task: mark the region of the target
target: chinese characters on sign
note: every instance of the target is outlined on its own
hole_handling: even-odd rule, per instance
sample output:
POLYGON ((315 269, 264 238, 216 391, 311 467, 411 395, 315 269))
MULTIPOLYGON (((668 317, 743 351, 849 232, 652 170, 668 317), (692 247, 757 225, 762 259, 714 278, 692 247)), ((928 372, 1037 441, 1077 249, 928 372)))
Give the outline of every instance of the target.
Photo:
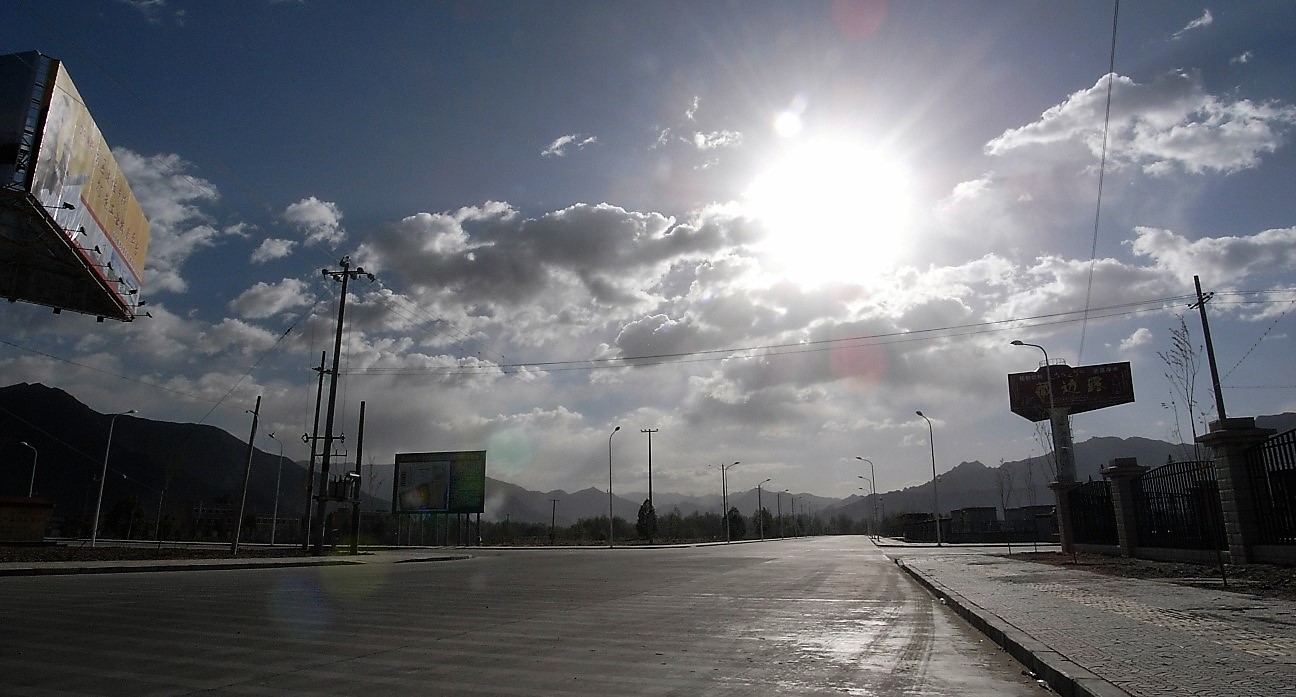
POLYGON ((1133 402, 1134 396, 1130 362, 1073 367, 1062 365, 1053 365, 1033 372, 1009 374, 1010 405, 1012 412, 1032 421, 1048 420, 1048 408, 1050 404, 1050 382, 1053 406, 1066 409, 1073 414, 1133 402))

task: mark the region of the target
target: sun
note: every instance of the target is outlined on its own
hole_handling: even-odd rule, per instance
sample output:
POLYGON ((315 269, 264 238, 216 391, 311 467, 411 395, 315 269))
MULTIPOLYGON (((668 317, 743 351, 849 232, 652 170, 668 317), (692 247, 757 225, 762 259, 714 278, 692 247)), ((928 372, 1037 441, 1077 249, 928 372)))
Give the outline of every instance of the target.
POLYGON ((743 194, 744 208, 759 221, 766 235, 759 249, 764 270, 805 285, 858 280, 893 268, 908 248, 912 202, 910 177, 899 159, 879 149, 849 140, 823 139, 790 145, 769 163, 743 194))

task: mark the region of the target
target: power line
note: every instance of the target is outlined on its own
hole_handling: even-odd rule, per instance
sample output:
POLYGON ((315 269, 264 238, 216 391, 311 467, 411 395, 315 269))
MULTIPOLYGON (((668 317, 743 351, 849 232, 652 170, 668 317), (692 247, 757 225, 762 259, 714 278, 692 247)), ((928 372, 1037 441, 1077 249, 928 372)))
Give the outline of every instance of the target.
MULTIPOLYGON (((1107 154, 1112 98, 1115 75, 1117 24, 1119 13, 1119 0, 1115 0, 1112 21, 1109 69, 1107 73, 1107 89, 1098 184, 1091 249, 1091 254, 1086 291, 1085 306, 1087 311, 1092 296, 1093 280, 1096 264, 1106 160, 1107 154)), ((1088 321, 1082 323, 1078 354, 1078 362, 1082 362, 1088 321)))
POLYGON ((1089 318, 1101 319, 1162 310, 1171 305, 1181 303, 1192 296, 1176 296, 1093 309, 1077 310, 1026 317, 917 330, 779 344, 773 344, 625 357, 525 362, 484 366, 480 368, 466 368, 462 366, 418 369, 411 368, 367 369, 361 374, 380 375, 436 374, 445 375, 471 375, 510 369, 528 369, 538 372, 554 372, 641 367, 677 363, 711 362, 739 358, 764 358, 869 346, 928 341, 1017 329, 1020 323, 1027 322, 1036 327, 1085 321, 1089 318), (733 354, 767 351, 756 355, 740 356, 733 354), (1088 313, 1080 318, 1068 316, 1088 313))

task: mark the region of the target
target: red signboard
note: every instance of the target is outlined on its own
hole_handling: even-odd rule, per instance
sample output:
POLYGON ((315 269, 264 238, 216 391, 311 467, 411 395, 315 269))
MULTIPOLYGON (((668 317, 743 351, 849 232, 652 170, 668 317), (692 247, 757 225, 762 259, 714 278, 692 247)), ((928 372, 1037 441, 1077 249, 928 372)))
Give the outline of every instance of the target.
POLYGON ((1049 385, 1051 376, 1053 406, 1066 407, 1071 414, 1135 402, 1130 362, 1106 364, 1074 367, 1063 365, 1042 366, 1036 372, 1009 374, 1008 379, 1011 411, 1031 421, 1047 421, 1050 402, 1049 385))

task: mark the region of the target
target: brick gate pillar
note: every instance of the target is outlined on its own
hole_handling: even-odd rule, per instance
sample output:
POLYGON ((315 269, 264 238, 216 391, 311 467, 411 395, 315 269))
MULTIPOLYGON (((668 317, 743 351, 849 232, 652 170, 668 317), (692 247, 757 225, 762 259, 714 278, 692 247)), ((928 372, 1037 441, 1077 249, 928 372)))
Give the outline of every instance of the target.
POLYGON ((1137 458, 1118 458, 1111 461, 1109 466, 1101 472, 1111 483, 1112 500, 1118 536, 1118 543, 1122 557, 1132 557, 1139 544, 1134 481, 1150 468, 1137 464, 1137 458))
POLYGON ((1210 448, 1214 456, 1214 464, 1221 500, 1226 538, 1232 563, 1249 563, 1253 561, 1252 546, 1258 542, 1260 532, 1258 507, 1253 491, 1248 465, 1248 451, 1274 434, 1276 430, 1256 427, 1253 417, 1226 419, 1210 423, 1210 433, 1196 437, 1196 441, 1210 448))

